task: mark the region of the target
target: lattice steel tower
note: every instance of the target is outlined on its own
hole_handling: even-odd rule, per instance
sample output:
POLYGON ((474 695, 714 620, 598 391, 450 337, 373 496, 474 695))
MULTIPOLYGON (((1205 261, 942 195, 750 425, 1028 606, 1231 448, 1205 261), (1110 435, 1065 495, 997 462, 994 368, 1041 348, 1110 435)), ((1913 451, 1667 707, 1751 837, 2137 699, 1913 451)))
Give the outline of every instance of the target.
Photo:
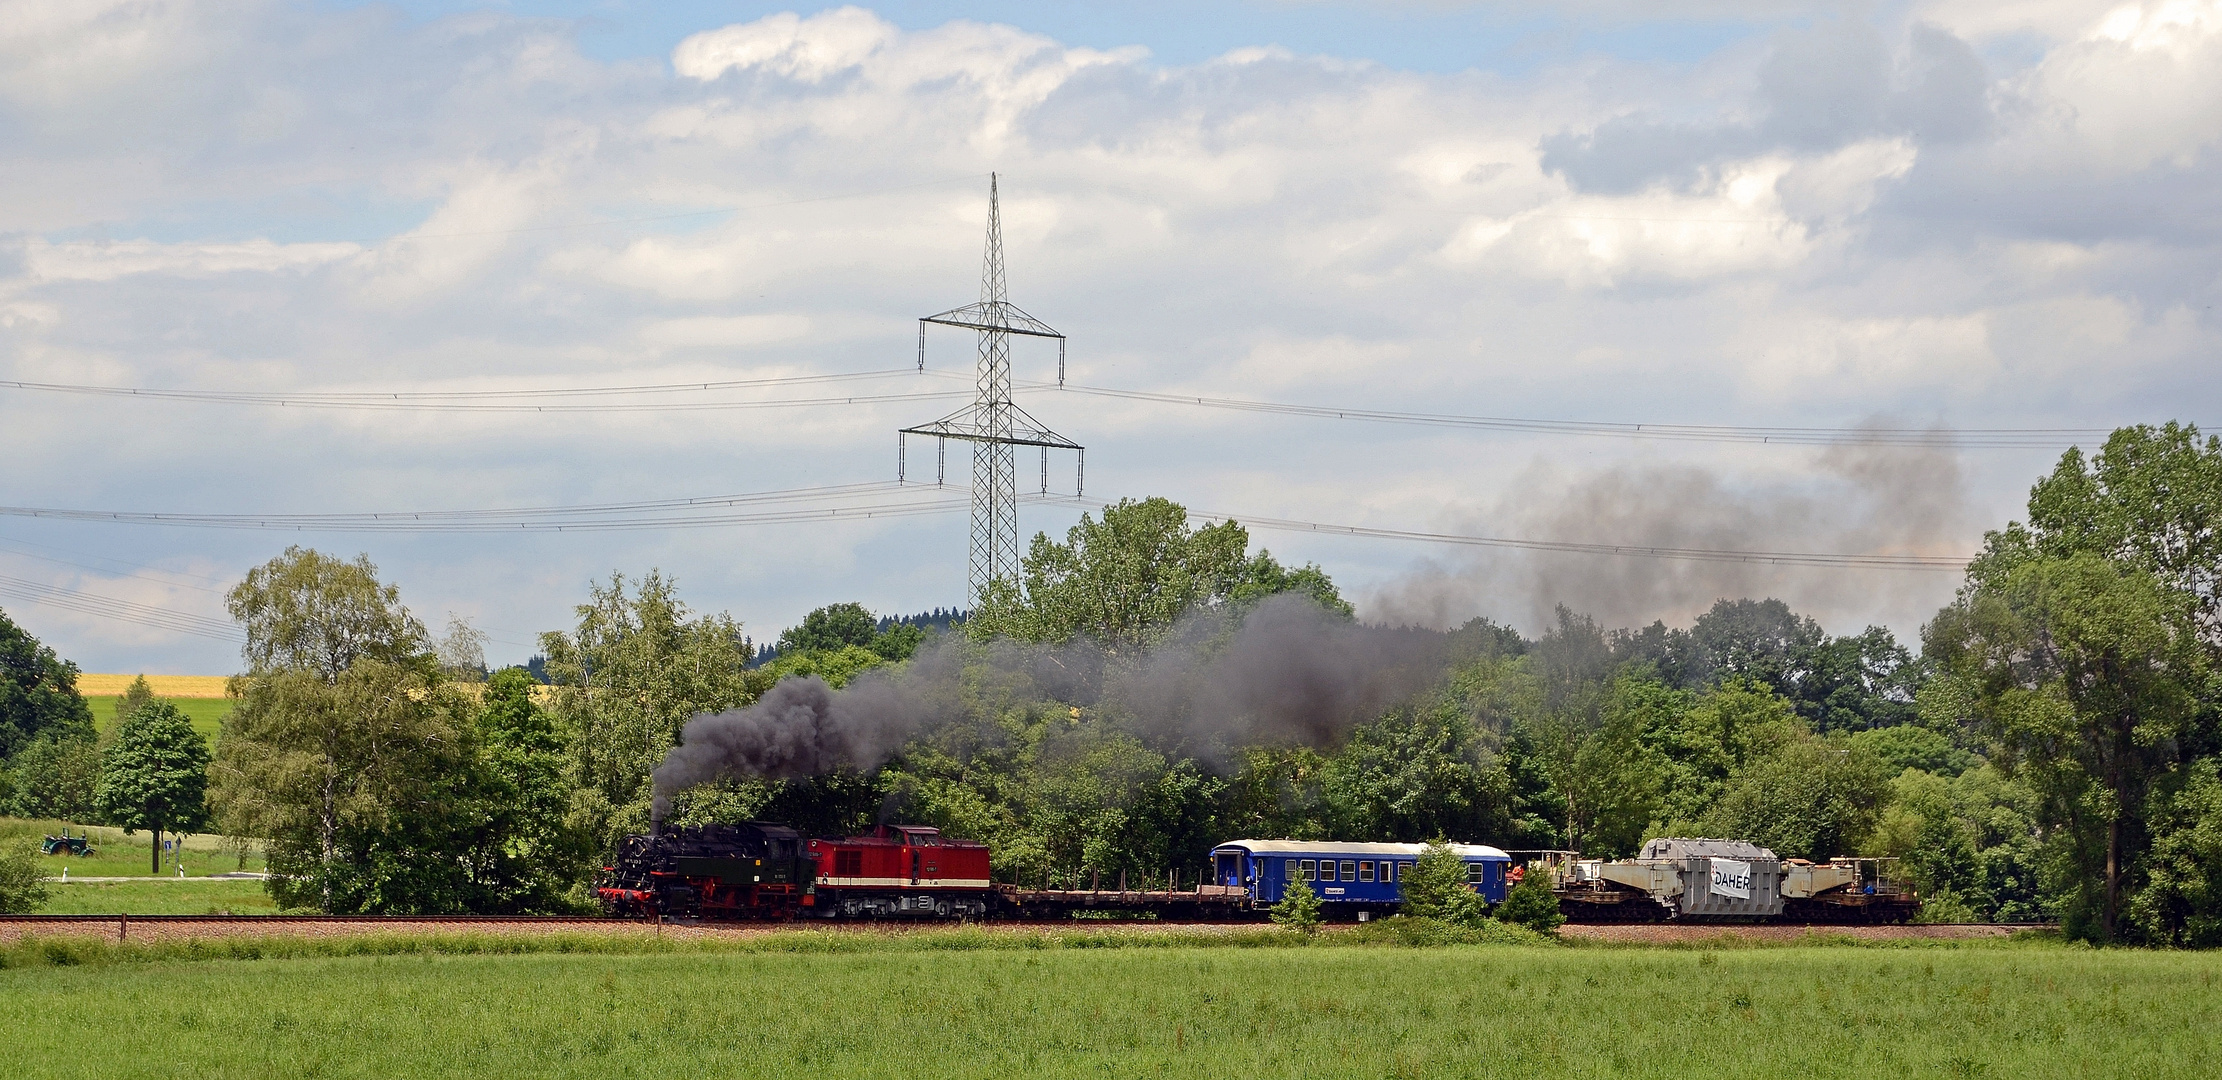
POLYGON ((990 205, 979 302, 920 319, 918 367, 923 372, 926 325, 936 324, 977 330, 979 337, 975 401, 935 422, 902 429, 899 435, 899 480, 907 479, 907 435, 918 434, 937 438, 937 484, 945 477, 945 440, 959 440, 973 444, 972 497, 968 598, 975 607, 991 581, 1017 581, 1020 556, 1015 448, 1028 445, 1041 450, 1041 491, 1047 494, 1049 449, 1070 449, 1080 455, 1076 472, 1076 495, 1084 475, 1084 448, 1045 427, 1012 402, 1010 335, 1055 339, 1058 343, 1058 385, 1064 383, 1064 336, 1007 300, 997 181, 991 173, 990 205))

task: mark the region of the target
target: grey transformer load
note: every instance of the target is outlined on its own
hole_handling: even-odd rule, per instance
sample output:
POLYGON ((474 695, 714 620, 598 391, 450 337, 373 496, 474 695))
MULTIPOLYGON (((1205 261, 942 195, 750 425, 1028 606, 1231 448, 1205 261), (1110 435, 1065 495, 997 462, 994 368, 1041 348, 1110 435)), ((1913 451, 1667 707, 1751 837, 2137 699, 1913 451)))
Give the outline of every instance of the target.
POLYGON ((1648 841, 1634 860, 1584 860, 1569 852, 1534 852, 1526 873, 1549 873, 1563 914, 1577 922, 1779 922, 1840 924, 1905 922, 1920 912, 1919 898, 1910 887, 1892 878, 1893 859, 1840 858, 1821 863, 1780 859, 1771 850, 1746 841, 1704 838, 1661 838, 1648 841))

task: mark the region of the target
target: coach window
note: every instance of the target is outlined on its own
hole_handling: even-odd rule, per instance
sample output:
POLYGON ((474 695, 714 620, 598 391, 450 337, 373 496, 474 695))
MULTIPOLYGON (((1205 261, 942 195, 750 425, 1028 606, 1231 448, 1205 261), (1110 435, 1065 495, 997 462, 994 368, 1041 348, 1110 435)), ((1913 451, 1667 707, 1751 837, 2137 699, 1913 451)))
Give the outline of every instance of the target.
POLYGON ((1316 864, 1314 860, 1302 860, 1300 867, 1300 880, 1309 881, 1316 879, 1316 864))
POLYGON ((1341 879, 1345 881, 1355 881, 1356 863, 1352 860, 1345 860, 1341 862, 1341 879))
POLYGON ((1358 882, 1372 882, 1375 878, 1375 870, 1374 863, 1370 861, 1361 861, 1358 865, 1358 882))
POLYGON ((1328 882, 1336 881, 1335 864, 1334 860, 1319 860, 1318 880, 1328 882))
POLYGON ((1481 884, 1485 881, 1486 863, 1469 863, 1467 867, 1467 881, 1472 884, 1481 884))
POLYGON ((1290 882, 1302 880, 1299 860, 1294 859, 1285 860, 1284 881, 1290 882))

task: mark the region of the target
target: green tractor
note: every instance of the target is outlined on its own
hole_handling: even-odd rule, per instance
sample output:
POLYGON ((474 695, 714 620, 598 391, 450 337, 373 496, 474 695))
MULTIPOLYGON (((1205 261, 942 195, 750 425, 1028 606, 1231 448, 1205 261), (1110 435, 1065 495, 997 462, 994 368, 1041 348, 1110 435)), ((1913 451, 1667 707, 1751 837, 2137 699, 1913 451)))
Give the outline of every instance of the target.
POLYGON ((71 836, 66 833, 61 836, 46 835, 42 847, 42 853, 48 855, 70 855, 82 857, 92 855, 96 850, 89 844, 89 834, 84 836, 71 836))

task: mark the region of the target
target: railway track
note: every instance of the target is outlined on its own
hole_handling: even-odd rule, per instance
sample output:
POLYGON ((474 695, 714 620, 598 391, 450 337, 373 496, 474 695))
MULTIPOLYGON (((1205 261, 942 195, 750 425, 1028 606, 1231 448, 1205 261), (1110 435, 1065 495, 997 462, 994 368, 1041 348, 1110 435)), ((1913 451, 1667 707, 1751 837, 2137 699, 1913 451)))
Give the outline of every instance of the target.
MULTIPOLYGON (((181 915, 0 915, 0 945, 29 936, 98 936, 121 942, 160 942, 239 937, 331 937, 369 934, 540 933, 574 932, 701 937, 751 936, 797 929, 844 929, 862 931, 945 928, 955 923, 927 920, 844 920, 837 922, 746 922, 656 921, 588 916, 181 915)), ((2007 936, 2018 931, 2054 928, 2050 923, 1888 925, 1655 923, 1651 924, 1568 924, 1559 932, 1564 938, 1627 943, 1671 943, 1719 939, 1788 940, 1810 937, 1886 940, 1971 939, 2007 936)), ((1225 930, 1257 924, 1224 920, 1060 919, 995 919, 984 925, 1007 928, 1225 930)))

